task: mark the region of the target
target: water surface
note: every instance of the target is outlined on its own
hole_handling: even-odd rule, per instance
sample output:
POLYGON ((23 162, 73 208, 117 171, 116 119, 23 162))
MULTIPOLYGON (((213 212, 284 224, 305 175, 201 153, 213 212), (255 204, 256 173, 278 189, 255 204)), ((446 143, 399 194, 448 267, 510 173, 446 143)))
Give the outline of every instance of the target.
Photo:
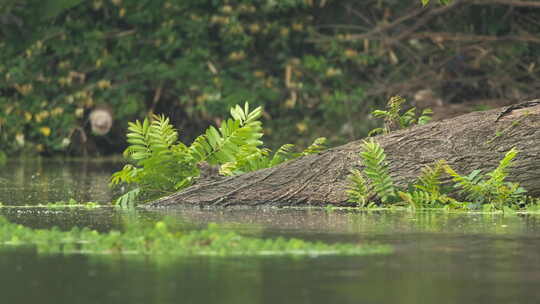
MULTIPOLYGON (((63 255, 49 256, 38 255, 30 248, 5 249, 0 252, 0 293, 4 303, 247 303, 523 303, 539 303, 536 299, 540 277, 540 217, 533 215, 509 215, 390 212, 328 211, 317 209, 228 209, 206 210, 187 208, 176 210, 147 211, 143 210, 123 211, 112 208, 79 209, 13 208, 0 208, 0 213, 12 221, 39 228, 57 226, 67 229, 74 226, 86 226, 102 230, 119 228, 129 221, 155 221, 168 215, 195 228, 216 221, 225 228, 260 237, 292 237, 329 242, 375 242, 394 245, 395 253, 383 256, 344 257, 334 256, 310 258, 278 257, 230 258, 200 257, 149 260, 143 257, 63 255)), ((9 170, 1 170, 0 178, 9 181, 0 187, 0 201, 15 206, 69 199, 75 195, 79 201, 110 201, 113 194, 108 190, 106 177, 119 165, 115 163, 41 162, 10 164, 9 170), (36 172, 41 172, 36 183, 27 181, 36 172)))

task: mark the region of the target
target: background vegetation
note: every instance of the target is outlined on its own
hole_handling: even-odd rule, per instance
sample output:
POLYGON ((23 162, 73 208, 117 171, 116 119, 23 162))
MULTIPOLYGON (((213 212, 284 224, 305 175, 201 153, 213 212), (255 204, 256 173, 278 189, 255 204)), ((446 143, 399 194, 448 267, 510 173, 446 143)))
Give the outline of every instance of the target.
POLYGON ((254 106, 264 105, 265 132, 272 148, 288 141, 306 145, 319 136, 325 136, 334 144, 361 137, 375 125, 368 114, 376 107, 382 107, 389 96, 399 94, 412 99, 420 91, 429 89, 431 99, 443 112, 462 104, 467 109, 524 99, 536 93, 540 87, 538 63, 539 57, 540 5, 533 1, 495 0, 455 0, 447 6, 432 5, 424 7, 416 0, 376 0, 354 1, 320 0, 239 0, 235 1, 193 0, 176 1, 154 0, 131 1, 127 0, 4 0, 0 7, 0 150, 12 154, 21 150, 51 154, 60 152, 81 153, 90 150, 100 153, 121 152, 125 145, 127 122, 157 113, 170 117, 177 128, 182 129, 181 140, 189 142, 211 123, 219 123, 233 105, 248 101, 254 106), (109 105, 113 111, 115 119, 112 131, 105 136, 92 135, 88 126, 88 112, 98 105, 109 105))

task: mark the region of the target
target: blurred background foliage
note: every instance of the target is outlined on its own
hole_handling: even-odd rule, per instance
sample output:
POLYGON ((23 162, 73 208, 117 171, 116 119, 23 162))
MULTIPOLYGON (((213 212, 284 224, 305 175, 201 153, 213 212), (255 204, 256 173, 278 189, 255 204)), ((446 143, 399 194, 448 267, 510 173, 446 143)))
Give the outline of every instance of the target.
POLYGON ((376 123, 368 114, 375 108, 382 108, 390 95, 401 94, 421 107, 431 106, 441 119, 459 113, 518 101, 535 96, 540 86, 538 62, 540 57, 540 3, 533 1, 501 0, 455 0, 445 7, 433 3, 425 8, 416 0, 374 0, 354 1, 332 0, 168 0, 3 0, 0 4, 0 150, 10 154, 25 152, 48 154, 104 154, 122 152, 128 122, 157 112, 170 117, 188 143, 210 124, 219 124, 231 106, 248 101, 254 106, 263 105, 266 141, 272 148, 290 141, 304 146, 317 137, 326 136, 333 145, 363 137, 376 123), (103 107, 115 114, 111 131, 105 135, 93 134, 89 126, 89 112, 97 107, 103 107))

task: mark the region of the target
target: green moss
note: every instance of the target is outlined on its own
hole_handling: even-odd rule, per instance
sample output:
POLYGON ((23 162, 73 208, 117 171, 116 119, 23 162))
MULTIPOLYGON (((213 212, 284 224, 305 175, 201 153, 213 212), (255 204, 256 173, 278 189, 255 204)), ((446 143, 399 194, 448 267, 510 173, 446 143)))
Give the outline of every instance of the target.
POLYGON ((86 228, 81 229, 76 227, 69 231, 62 231, 57 228, 49 229, 31 229, 21 225, 11 223, 4 218, 0 216, 0 247, 17 246, 35 246, 38 252, 44 254, 95 254, 132 255, 146 255, 151 257, 168 256, 240 256, 287 255, 302 256, 388 254, 393 250, 389 246, 381 245, 334 244, 327 244, 319 242, 310 242, 292 238, 261 239, 243 236, 231 231, 224 231, 215 224, 209 224, 207 228, 202 230, 181 230, 171 229, 171 224, 166 221, 159 221, 152 225, 146 225, 139 223, 129 225, 124 231, 113 231, 102 233, 86 228))

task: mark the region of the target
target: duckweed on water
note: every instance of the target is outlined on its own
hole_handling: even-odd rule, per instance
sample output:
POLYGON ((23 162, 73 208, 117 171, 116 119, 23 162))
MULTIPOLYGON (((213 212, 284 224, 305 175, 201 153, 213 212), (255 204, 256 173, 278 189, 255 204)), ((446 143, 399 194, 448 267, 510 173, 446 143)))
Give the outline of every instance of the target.
POLYGON ((152 225, 145 225, 140 223, 129 225, 125 231, 111 231, 107 233, 102 233, 86 228, 81 229, 76 227, 69 231, 62 231, 56 228, 50 230, 42 229, 31 229, 24 226, 12 223, 0 216, 0 247, 21 246, 34 246, 40 254, 111 254, 126 255, 130 254, 154 256, 172 255, 177 256, 249 256, 276 255, 312 256, 325 255, 351 255, 386 254, 392 251, 389 246, 381 245, 333 244, 327 244, 319 242, 309 242, 298 239, 261 239, 242 236, 234 232, 221 230, 216 224, 210 224, 206 229, 193 231, 173 231, 167 221, 160 221, 152 225))
POLYGON ((54 209, 77 208, 94 209, 102 207, 103 205, 97 202, 79 202, 73 199, 69 199, 68 201, 61 201, 44 203, 40 203, 36 205, 5 205, 0 201, 0 208, 18 208, 16 209, 25 208, 39 208, 54 209))

